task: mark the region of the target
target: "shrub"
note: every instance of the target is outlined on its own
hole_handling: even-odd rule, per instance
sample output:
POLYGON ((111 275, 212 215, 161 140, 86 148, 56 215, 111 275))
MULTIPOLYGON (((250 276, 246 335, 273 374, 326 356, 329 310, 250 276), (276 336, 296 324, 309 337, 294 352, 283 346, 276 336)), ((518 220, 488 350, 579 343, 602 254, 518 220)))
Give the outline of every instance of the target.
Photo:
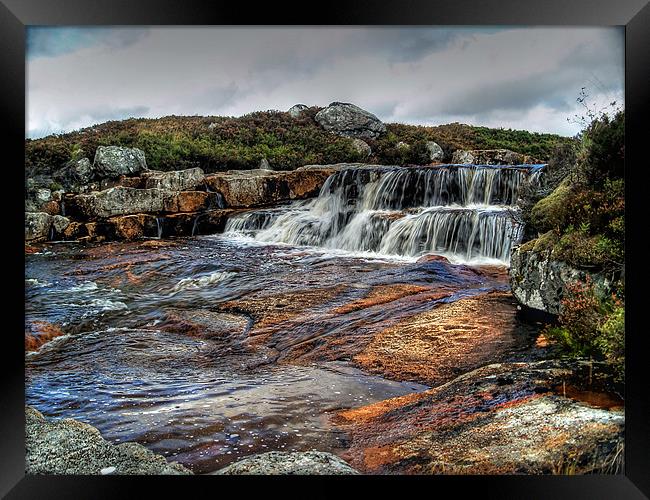
POLYGON ((591 280, 588 276, 584 282, 578 281, 567 286, 565 296, 561 302, 561 312, 559 316, 559 326, 545 328, 545 333, 548 337, 553 338, 571 355, 595 357, 606 361, 614 368, 618 379, 622 380, 624 373, 624 305, 620 297, 614 294, 607 296, 600 296, 591 280))

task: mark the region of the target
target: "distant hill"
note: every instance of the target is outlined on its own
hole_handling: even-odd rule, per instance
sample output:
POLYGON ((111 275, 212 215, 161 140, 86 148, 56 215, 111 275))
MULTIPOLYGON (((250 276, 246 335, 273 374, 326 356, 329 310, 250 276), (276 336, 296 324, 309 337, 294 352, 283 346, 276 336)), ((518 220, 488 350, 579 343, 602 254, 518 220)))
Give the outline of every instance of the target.
POLYGON ((457 123, 430 127, 401 124, 386 124, 387 132, 378 139, 364 141, 373 149, 370 157, 356 149, 352 139, 335 135, 322 129, 313 118, 322 107, 306 108, 297 118, 286 112, 274 111, 257 112, 239 117, 168 116, 156 119, 130 119, 108 122, 73 132, 26 141, 26 175, 50 174, 71 159, 87 157, 92 161, 97 147, 103 145, 118 145, 141 148, 145 153, 149 168, 161 170, 175 170, 200 166, 207 172, 257 168, 264 157, 274 168, 291 170, 303 165, 363 161, 382 164, 417 164, 428 163, 424 142, 432 140, 442 146, 447 162, 456 149, 507 149, 543 160, 548 159, 554 147, 572 139, 552 134, 541 134, 518 130, 510 130, 471 126, 457 123), (398 147, 400 142, 410 144, 410 148, 398 147))

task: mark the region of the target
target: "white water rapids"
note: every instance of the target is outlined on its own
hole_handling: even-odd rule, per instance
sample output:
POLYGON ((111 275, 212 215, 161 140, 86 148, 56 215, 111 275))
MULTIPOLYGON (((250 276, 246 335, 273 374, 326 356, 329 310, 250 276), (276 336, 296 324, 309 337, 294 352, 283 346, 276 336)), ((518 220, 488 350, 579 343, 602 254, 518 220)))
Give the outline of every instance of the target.
POLYGON ((428 253, 443 255, 456 262, 496 262, 505 264, 509 263, 511 247, 520 239, 522 227, 517 217, 516 201, 521 187, 527 182, 537 182, 543 166, 466 166, 449 165, 437 167, 395 167, 349 168, 340 170, 327 179, 317 198, 280 207, 243 213, 231 218, 225 228, 225 232, 248 235, 258 241, 338 249, 353 252, 369 252, 387 255, 416 257, 428 253))

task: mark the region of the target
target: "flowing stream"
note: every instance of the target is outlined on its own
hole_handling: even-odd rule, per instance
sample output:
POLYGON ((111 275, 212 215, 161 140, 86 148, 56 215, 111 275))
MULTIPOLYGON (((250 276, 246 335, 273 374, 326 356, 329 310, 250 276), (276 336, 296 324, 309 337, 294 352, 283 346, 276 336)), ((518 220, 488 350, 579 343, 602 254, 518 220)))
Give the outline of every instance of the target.
POLYGON ((316 199, 240 214, 229 220, 225 234, 172 239, 85 245, 74 243, 45 244, 40 252, 26 256, 26 331, 44 324, 60 327, 63 335, 26 354, 26 402, 51 417, 71 417, 95 425, 112 442, 136 441, 200 473, 209 473, 247 455, 266 451, 317 450, 339 453, 346 448, 346 436, 329 422, 334 412, 425 389, 421 384, 391 380, 358 370, 344 351, 292 363, 289 354, 303 354, 308 345, 322 348, 333 333, 359 342, 411 315, 427 311, 440 304, 492 290, 508 290, 504 279, 445 262, 416 262, 418 255, 431 252, 447 255, 452 261, 505 263, 521 228, 510 215, 520 185, 539 174, 532 168, 451 167, 447 168, 417 168, 347 169, 330 176, 316 199), (351 306, 374 291, 417 286, 413 295, 360 309, 351 306))

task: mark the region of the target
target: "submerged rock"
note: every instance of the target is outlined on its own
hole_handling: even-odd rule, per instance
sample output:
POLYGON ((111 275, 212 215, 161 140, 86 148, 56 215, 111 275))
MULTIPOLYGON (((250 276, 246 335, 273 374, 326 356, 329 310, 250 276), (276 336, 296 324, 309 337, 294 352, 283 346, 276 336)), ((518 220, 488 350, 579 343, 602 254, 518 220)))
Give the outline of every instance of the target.
POLYGON ((98 146, 92 166, 98 177, 114 178, 123 175, 129 176, 135 175, 148 170, 146 164, 145 155, 143 151, 137 148, 131 148, 116 146, 98 146))
POLYGON ((316 114, 315 119, 324 129, 346 137, 351 137, 375 139, 386 132, 386 127, 376 116, 350 103, 333 102, 327 107, 323 109, 316 114))
POLYGON ((40 412, 28 406, 25 410, 26 420, 26 474, 76 474, 97 475, 106 473, 136 475, 182 475, 193 474, 190 470, 177 463, 168 463, 163 456, 157 455, 136 443, 126 443, 114 445, 105 440, 97 429, 88 424, 71 419, 53 420, 46 419, 40 412))
POLYGON ((217 475, 356 475, 360 473, 351 467, 345 461, 330 453, 314 451, 300 452, 281 452, 274 451, 245 458, 226 467, 216 472, 217 475))
MULTIPOLYGON (((612 473, 621 472, 624 415, 621 401, 614 397, 594 396, 590 390, 576 389, 573 384, 588 372, 590 364, 553 361, 529 363, 509 363, 489 365, 461 376, 442 386, 423 392, 387 400, 371 405, 341 412, 335 420, 351 435, 351 448, 345 455, 352 465, 363 472, 413 474, 521 474, 612 473)), ((594 378, 598 375, 598 367, 593 367, 594 378)))

